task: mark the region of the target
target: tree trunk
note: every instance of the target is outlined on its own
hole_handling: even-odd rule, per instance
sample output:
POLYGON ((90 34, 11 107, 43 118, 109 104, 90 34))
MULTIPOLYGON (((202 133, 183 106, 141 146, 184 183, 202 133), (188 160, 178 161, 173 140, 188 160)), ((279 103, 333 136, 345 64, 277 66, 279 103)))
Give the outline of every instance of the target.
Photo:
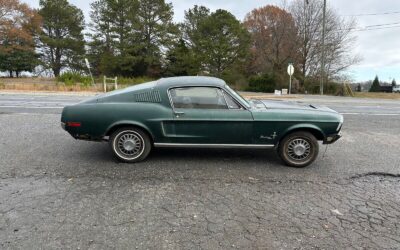
POLYGON ((61 69, 59 68, 61 67, 53 67, 53 70, 52 68, 55 77, 61 76, 60 75, 61 69))
POLYGON ((9 70, 9 74, 10 78, 13 78, 13 71, 9 70))

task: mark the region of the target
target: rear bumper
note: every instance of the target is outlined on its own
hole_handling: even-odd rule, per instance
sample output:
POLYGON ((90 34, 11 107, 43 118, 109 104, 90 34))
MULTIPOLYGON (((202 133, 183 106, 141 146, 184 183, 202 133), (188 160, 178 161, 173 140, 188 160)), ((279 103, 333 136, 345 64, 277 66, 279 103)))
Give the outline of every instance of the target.
POLYGON ((323 144, 332 144, 334 143, 342 137, 340 134, 332 134, 334 135, 329 135, 324 139, 323 144))

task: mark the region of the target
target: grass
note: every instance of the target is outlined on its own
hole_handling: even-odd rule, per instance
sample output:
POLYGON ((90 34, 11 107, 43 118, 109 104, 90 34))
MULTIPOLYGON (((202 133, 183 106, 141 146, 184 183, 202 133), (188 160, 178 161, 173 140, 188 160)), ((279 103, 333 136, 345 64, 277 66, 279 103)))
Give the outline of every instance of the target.
POLYGON ((372 92, 354 92, 355 96, 355 97, 362 98, 368 98, 385 99, 400 99, 400 93, 390 93, 372 92))
MULTIPOLYGON (((95 79, 96 85, 91 85, 91 79, 86 77, 79 78, 80 76, 68 73, 61 75, 58 79, 54 78, 0 78, 0 90, 32 91, 39 91, 62 92, 103 92, 103 79, 101 78, 95 79)), ((127 87, 145 82, 152 81, 153 79, 145 77, 139 77, 137 78, 118 78, 118 88, 122 89, 127 87)), ((110 91, 114 89, 114 84, 108 81, 107 86, 107 90, 110 91)))
MULTIPOLYGON (((90 86, 77 84, 76 85, 56 84, 25 83, 5 84, 0 84, 0 90, 7 90, 26 91, 30 92, 31 91, 38 91, 61 92, 103 92, 103 84, 96 84, 95 86, 89 85, 90 86)), ((113 84, 107 84, 107 91, 115 90, 113 84)), ((121 89, 131 86, 132 85, 118 85, 118 88, 121 89)))
MULTIPOLYGON (((73 83, 66 77, 68 83, 57 82, 54 78, 0 78, 0 90, 34 91, 66 92, 103 92, 103 83, 98 83, 94 86, 87 83, 73 83)), ((362 98, 389 99, 396 100, 400 100, 400 93, 391 93, 369 92, 355 92, 355 97, 362 98)), ((137 78, 118 78, 118 88, 121 89, 134 85, 153 80, 153 79, 145 77, 141 77, 137 78)), ((274 96, 271 92, 270 94, 246 92, 240 92, 247 98, 261 99, 270 98, 295 98, 297 95, 287 96, 274 96)), ((113 89, 112 83, 108 83, 108 91, 113 89)), ((96 82, 100 82, 100 79, 96 79, 96 82)))
POLYGON ((103 86, 102 85, 90 86, 85 86, 77 85, 69 86, 62 84, 52 84, 30 83, 14 83, 12 84, 8 83, 6 84, 0 84, 0 90, 7 90, 28 91, 41 91, 62 92, 79 92, 83 91, 88 92, 86 91, 93 92, 99 92, 103 90, 103 86))

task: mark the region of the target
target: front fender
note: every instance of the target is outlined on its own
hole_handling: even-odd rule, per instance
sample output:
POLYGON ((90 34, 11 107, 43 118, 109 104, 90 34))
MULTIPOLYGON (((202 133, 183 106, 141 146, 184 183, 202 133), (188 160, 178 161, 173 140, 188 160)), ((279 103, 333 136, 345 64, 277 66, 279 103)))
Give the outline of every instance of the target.
POLYGON ((299 123, 301 124, 296 124, 289 127, 284 130, 278 138, 278 142, 279 141, 285 137, 287 135, 292 132, 302 130, 313 132, 314 135, 315 135, 314 133, 317 133, 317 139, 323 140, 326 138, 326 134, 317 126, 312 124, 304 123, 299 123))

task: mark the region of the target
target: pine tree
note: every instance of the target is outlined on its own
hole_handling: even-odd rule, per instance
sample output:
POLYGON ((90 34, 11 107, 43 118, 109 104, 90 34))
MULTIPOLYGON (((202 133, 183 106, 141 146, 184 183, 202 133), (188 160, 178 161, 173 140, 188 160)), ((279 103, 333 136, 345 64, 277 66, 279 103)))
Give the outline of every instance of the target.
POLYGON ((185 12, 185 20, 182 26, 183 36, 186 42, 193 51, 194 55, 194 60, 200 62, 201 70, 210 74, 221 77, 224 71, 231 68, 245 58, 249 49, 250 39, 250 35, 240 22, 229 12, 225 10, 217 10, 211 14, 206 7, 197 6, 185 12))
POLYGON ((101 74, 107 74, 127 76, 138 76, 149 75, 156 76, 160 74, 163 55, 163 49, 170 48, 177 29, 173 22, 173 14, 172 5, 164 0, 97 0, 91 4, 91 31, 89 49, 90 58, 94 65, 96 73, 101 74))
POLYGON ((392 87, 398 86, 397 85, 396 80, 394 78, 392 81, 392 87))
POLYGON ((59 76, 63 68, 68 67, 72 69, 79 70, 83 68, 83 59, 85 52, 84 46, 85 44, 83 33, 84 25, 84 17, 82 11, 74 5, 69 4, 67 0, 39 0, 40 8, 39 13, 43 19, 43 29, 40 37, 41 58, 44 67, 52 70, 55 76, 59 76))
POLYGON ((381 90, 378 76, 376 76, 369 91, 370 92, 380 92, 380 90, 381 90))
POLYGON ((179 39, 179 40, 168 52, 166 58, 166 66, 164 74, 166 76, 182 76, 195 75, 199 73, 200 66, 199 62, 195 58, 192 50, 188 47, 183 39, 179 39))

